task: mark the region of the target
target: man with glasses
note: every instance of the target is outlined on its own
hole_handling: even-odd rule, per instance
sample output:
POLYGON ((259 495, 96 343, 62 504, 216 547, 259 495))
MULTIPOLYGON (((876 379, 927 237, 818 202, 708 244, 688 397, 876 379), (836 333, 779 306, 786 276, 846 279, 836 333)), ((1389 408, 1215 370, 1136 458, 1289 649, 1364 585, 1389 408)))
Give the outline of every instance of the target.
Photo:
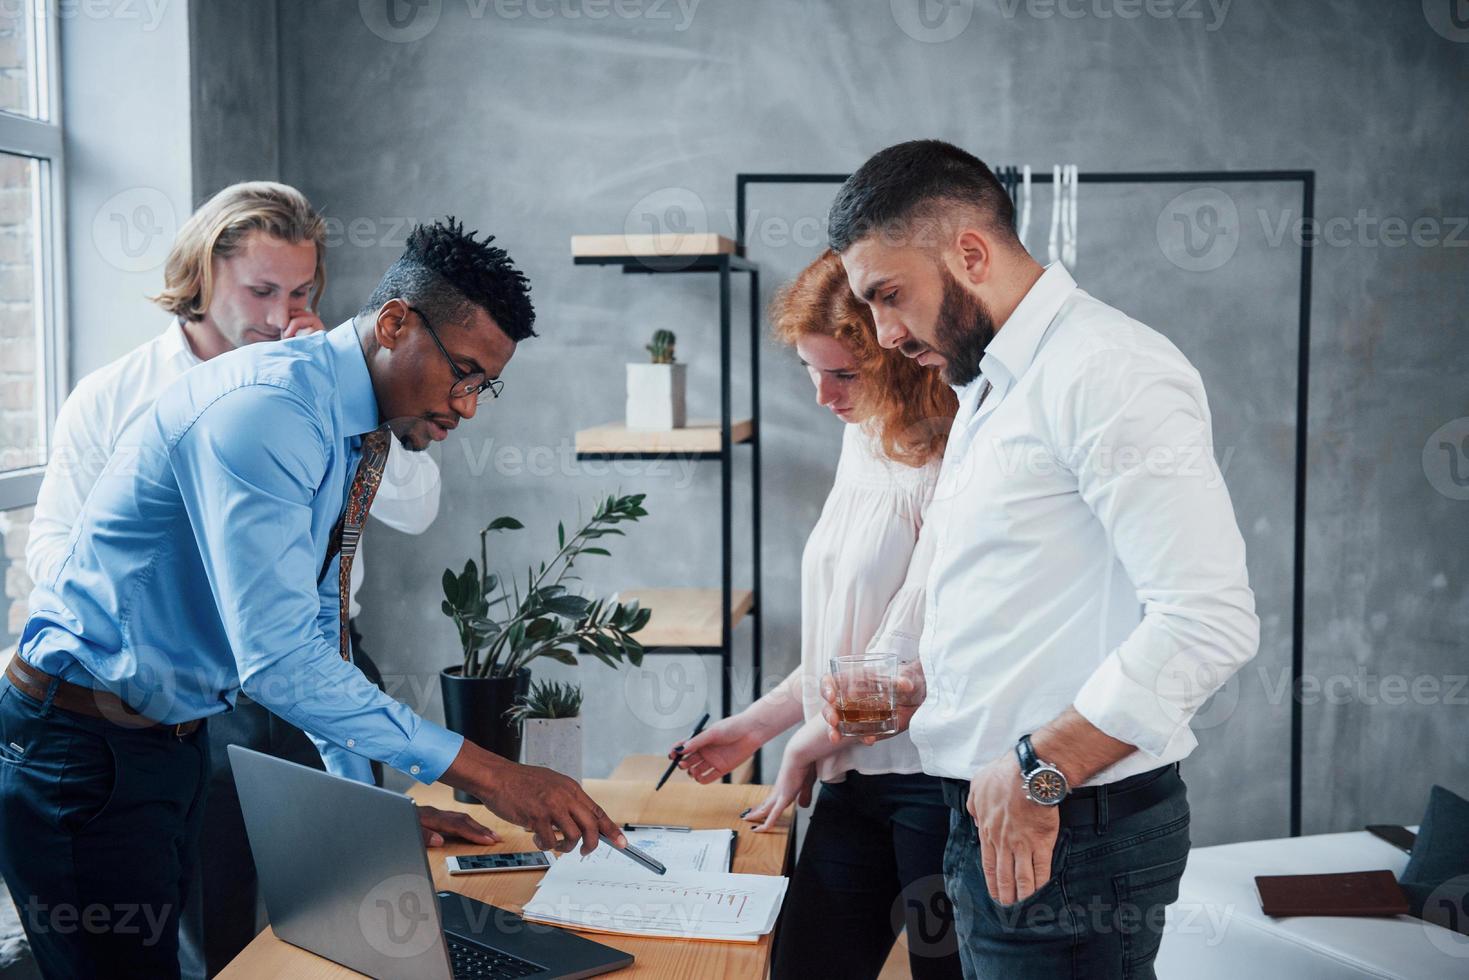
MULTIPOLYGON (((324 331, 317 309, 325 286, 326 225, 320 215, 297 188, 275 182, 247 180, 222 189, 195 211, 178 232, 165 264, 163 289, 152 300, 171 317, 161 334, 80 381, 60 410, 26 546, 26 565, 32 582, 46 582, 68 554, 71 535, 85 500, 114 452, 134 459, 138 447, 122 435, 167 387, 192 367, 243 346, 324 331)), ((221 970, 256 934, 257 893, 255 871, 226 749, 232 743, 320 769, 321 757, 306 735, 243 695, 230 712, 215 717, 208 730, 212 765, 196 879, 181 936, 184 977, 201 978, 221 970)), ((438 467, 429 454, 392 450, 369 516, 402 533, 421 534, 437 515, 440 485, 438 467)), ((348 628, 353 662, 375 685, 383 686, 380 673, 363 648, 355 622, 366 559, 360 545, 351 569, 348 628)), ((372 763, 372 780, 381 785, 381 765, 372 763)))
MULTIPOLYGON (((84 505, 66 558, 33 594, 18 653, 0 684, 0 874, 11 888, 38 963, 47 976, 179 976, 178 924, 196 854, 210 754, 201 729, 243 693, 311 735, 331 771, 361 779, 363 759, 377 759, 425 783, 439 780, 474 794, 501 818, 534 831, 535 847, 591 851, 601 834, 624 846, 620 830, 574 781, 556 773, 507 761, 420 717, 373 686, 351 662, 345 627, 351 561, 392 440, 416 452, 473 416, 522 340, 535 336, 528 284, 506 253, 450 220, 414 230, 403 253, 356 316, 334 329, 281 344, 250 345, 197 366, 168 388, 128 431, 139 452, 125 468, 115 454, 84 505)), ((499 838, 465 814, 419 809, 430 845, 452 835, 489 845, 499 838)), ((302 822, 302 835, 350 833, 352 813, 326 824, 302 822)))

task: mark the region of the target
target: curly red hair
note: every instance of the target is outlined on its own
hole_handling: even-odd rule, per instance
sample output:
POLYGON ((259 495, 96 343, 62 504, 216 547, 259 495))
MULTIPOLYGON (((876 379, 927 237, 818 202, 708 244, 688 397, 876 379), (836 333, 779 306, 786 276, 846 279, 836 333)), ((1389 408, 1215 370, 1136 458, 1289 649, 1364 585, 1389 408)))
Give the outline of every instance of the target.
POLYGON ((957 397, 936 371, 925 368, 897 351, 880 347, 869 309, 852 294, 839 255, 828 249, 779 292, 770 308, 775 338, 791 346, 801 337, 816 334, 834 338, 853 355, 857 363, 858 386, 855 407, 863 417, 863 426, 878 439, 887 457, 915 468, 942 456, 951 423, 957 411, 957 397))

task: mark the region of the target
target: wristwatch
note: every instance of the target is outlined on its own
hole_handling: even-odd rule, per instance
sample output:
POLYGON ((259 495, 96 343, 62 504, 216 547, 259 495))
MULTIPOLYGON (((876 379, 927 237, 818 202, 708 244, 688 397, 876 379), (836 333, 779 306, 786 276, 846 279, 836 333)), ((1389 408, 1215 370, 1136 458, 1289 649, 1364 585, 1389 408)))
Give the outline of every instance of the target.
POLYGON ((1069 793, 1069 785, 1063 773, 1053 764, 1038 759, 1031 742, 1031 736, 1027 734, 1021 737, 1015 747, 1027 799, 1037 804, 1050 807, 1058 806, 1069 793))

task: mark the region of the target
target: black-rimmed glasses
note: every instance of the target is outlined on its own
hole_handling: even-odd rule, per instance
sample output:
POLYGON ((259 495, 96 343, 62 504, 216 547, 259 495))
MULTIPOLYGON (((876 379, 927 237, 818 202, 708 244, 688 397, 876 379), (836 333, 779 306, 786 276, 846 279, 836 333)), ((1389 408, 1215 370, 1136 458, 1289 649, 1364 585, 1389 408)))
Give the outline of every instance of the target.
POLYGON ((450 399, 457 399, 474 396, 477 404, 483 404, 486 394, 497 400, 504 385, 503 381, 489 378, 482 372, 464 373, 459 367, 454 358, 446 349, 428 318, 417 308, 409 306, 409 310, 419 316, 435 345, 447 361, 456 379, 450 391, 450 399))

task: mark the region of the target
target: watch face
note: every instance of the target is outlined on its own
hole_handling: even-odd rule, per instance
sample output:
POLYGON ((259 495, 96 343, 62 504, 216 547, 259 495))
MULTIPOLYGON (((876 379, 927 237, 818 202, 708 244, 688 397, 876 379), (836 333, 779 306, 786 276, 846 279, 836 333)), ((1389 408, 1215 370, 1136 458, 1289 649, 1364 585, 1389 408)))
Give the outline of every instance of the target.
POLYGON ((1045 805, 1054 805, 1060 803, 1067 791, 1066 782, 1059 772, 1051 769, 1041 769, 1029 777, 1027 786, 1030 797, 1036 802, 1045 805))

